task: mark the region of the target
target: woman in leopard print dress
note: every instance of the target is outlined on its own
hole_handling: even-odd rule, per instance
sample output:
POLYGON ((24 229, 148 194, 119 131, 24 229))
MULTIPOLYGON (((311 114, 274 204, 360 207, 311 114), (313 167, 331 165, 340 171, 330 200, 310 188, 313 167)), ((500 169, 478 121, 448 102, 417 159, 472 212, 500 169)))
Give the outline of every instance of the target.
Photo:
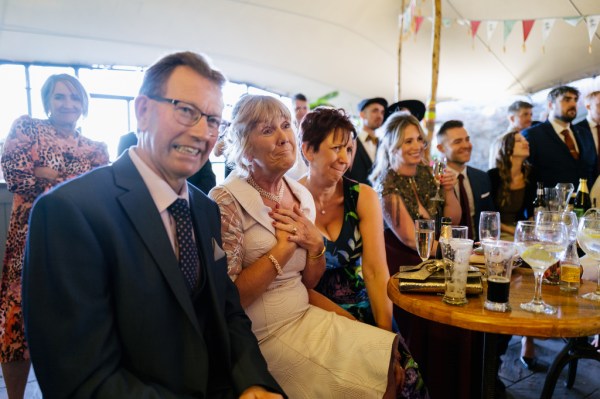
POLYGON ((36 198, 56 185, 109 162, 106 145, 83 137, 75 127, 82 114, 87 116, 88 98, 86 91, 77 79, 68 74, 50 76, 42 88, 42 98, 47 120, 32 119, 28 116, 19 117, 14 123, 4 145, 1 162, 8 190, 14 194, 0 289, 0 360, 9 398, 23 398, 30 362, 24 333, 21 304, 21 277, 30 210, 36 198))

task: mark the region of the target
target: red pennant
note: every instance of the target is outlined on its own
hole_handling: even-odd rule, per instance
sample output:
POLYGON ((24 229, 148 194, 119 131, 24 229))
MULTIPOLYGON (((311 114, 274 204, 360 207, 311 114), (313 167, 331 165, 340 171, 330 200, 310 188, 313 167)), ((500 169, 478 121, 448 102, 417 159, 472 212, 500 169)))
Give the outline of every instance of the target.
POLYGON ((524 20, 522 21, 523 27, 523 42, 527 42, 526 41, 531 31, 534 24, 535 20, 524 20))
POLYGON ((414 31, 415 35, 417 34, 419 30, 424 19, 424 17, 422 16, 419 16, 415 17, 415 24, 414 31))
POLYGON ((478 29, 481 22, 482 21, 470 21, 471 30, 471 34, 472 38, 474 38, 476 34, 478 29))

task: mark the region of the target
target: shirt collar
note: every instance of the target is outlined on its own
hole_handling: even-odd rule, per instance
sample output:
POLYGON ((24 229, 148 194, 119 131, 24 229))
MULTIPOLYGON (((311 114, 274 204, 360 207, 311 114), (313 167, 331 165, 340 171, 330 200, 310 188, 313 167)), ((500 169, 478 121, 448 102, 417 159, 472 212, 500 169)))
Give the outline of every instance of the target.
POLYGON ((137 154, 134 147, 132 147, 127 151, 130 157, 148 189, 153 200, 160 214, 167 209, 176 199, 181 198, 189 202, 189 193, 187 184, 184 185, 181 194, 179 195, 173 190, 169 184, 152 170, 137 154))

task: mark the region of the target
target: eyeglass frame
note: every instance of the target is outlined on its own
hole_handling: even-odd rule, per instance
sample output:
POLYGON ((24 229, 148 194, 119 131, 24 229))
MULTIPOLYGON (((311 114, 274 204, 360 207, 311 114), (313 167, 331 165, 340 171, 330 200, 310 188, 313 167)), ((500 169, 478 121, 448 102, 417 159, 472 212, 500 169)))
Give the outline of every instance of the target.
POLYGON ((147 95, 148 98, 158 102, 171 103, 174 107, 176 121, 187 127, 192 127, 199 123, 203 116, 206 118, 207 125, 210 130, 220 133, 229 126, 230 123, 215 115, 205 113, 196 106, 190 103, 180 100, 168 98, 157 95, 147 95), (177 117, 178 113, 178 104, 184 105, 195 112, 197 112, 197 115, 192 123, 185 123, 181 121, 180 117, 177 117), (211 121, 216 124, 216 127, 211 125, 211 121))

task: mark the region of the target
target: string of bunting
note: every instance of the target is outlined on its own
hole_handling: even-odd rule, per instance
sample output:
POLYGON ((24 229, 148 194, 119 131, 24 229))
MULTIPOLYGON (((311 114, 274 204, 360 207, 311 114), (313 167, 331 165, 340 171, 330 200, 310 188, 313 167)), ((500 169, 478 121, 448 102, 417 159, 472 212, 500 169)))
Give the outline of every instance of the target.
MULTIPOLYGON (((600 15, 589 15, 585 16, 528 19, 518 20, 520 19, 501 20, 470 20, 464 19, 442 18, 442 28, 450 28, 453 23, 467 27, 473 46, 478 31, 483 22, 485 26, 488 43, 500 23, 503 27, 503 51, 506 52, 506 42, 514 28, 519 22, 522 26, 523 34, 523 38, 522 51, 526 50, 526 42, 535 24, 541 25, 542 39, 542 52, 545 53, 545 44, 556 21, 561 20, 574 27, 584 20, 587 25, 589 39, 588 52, 592 53, 592 41, 600 23, 600 15)), ((412 34, 417 35, 421 28, 424 21, 427 20, 433 23, 433 17, 426 17, 422 16, 420 10, 416 5, 416 0, 412 0, 405 10, 399 17, 399 26, 403 27, 402 38, 406 39, 412 34)))

